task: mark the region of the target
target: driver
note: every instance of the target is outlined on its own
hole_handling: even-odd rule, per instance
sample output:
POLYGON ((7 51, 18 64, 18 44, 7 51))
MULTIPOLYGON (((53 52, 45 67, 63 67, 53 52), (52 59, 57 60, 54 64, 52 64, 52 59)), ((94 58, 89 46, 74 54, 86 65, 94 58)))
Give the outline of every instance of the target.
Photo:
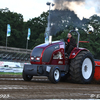
POLYGON ((67 45, 65 49, 65 52, 67 53, 67 57, 69 55, 74 48, 75 46, 76 48, 76 39, 72 37, 72 34, 70 33, 68 33, 68 36, 65 40, 65 44, 67 45))

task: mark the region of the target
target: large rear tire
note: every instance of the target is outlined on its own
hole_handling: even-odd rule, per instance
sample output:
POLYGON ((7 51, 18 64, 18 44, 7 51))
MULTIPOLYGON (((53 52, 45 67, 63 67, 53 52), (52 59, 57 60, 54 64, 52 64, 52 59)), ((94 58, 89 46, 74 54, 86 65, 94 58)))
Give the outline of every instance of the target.
POLYGON ((31 81, 31 80, 33 77, 34 76, 28 75, 27 76, 23 70, 22 76, 25 82, 26 81, 31 81))
POLYGON ((58 83, 60 80, 61 74, 59 68, 54 66, 54 67, 51 68, 49 75, 49 80, 53 83, 58 83))
POLYGON ((93 78, 95 69, 95 65, 94 60, 92 54, 88 51, 81 51, 75 58, 71 60, 70 65, 70 73, 72 81, 76 83, 90 83, 93 78))

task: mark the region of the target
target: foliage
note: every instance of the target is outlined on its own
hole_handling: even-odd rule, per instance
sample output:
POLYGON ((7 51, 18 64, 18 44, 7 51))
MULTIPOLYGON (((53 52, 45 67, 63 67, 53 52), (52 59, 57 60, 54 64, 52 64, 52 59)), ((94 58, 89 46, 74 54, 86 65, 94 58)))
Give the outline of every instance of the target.
MULTIPOLYGON (((27 38, 28 28, 32 29, 31 30, 31 36, 29 42, 28 40, 29 45, 28 47, 29 49, 33 49, 36 46, 40 44, 44 43, 44 36, 45 30, 47 26, 47 22, 48 12, 44 12, 38 17, 37 17, 30 19, 26 22, 23 21, 23 15, 13 12, 12 12, 7 9, 1 9, 0 12, 0 44, 1 46, 5 46, 6 44, 6 38, 7 28, 7 24, 10 24, 11 26, 11 35, 12 36, 8 37, 8 45, 9 47, 26 48, 26 44, 27 38)), ((52 34, 54 35, 53 37, 53 41, 61 39, 63 39, 67 38, 67 35, 70 30, 77 27, 80 34, 80 40, 85 41, 89 40, 90 41, 87 45, 87 43, 80 43, 80 47, 86 48, 91 51, 91 52, 94 56, 96 58, 100 59, 99 54, 100 56, 100 17, 96 15, 91 16, 89 19, 83 18, 83 20, 80 20, 74 12, 67 9, 68 10, 61 11, 57 10, 53 11, 51 11, 51 20, 50 20, 52 24, 51 29, 52 34), (94 31, 91 35, 87 34, 88 26, 89 25, 91 25, 94 29, 94 31)), ((77 38, 77 35, 75 34, 72 35, 76 38, 77 38)))

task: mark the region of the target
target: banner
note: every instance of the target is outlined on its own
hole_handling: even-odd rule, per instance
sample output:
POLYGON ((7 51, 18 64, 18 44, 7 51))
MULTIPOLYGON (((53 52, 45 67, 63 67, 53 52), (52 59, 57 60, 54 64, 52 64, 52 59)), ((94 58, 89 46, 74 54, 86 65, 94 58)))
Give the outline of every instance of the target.
POLYGON ((30 40, 31 31, 29 27, 28 29, 28 33, 27 40, 30 40))
POLYGON ((11 34, 11 28, 9 23, 7 26, 7 36, 8 38, 11 34))

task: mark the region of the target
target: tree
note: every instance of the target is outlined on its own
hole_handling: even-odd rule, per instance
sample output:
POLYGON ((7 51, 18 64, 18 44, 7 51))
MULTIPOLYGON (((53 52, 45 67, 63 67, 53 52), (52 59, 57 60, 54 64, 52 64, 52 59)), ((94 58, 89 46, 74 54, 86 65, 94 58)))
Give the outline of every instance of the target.
MULTIPOLYGON (((51 33, 53 36, 53 41, 63 39, 65 39, 70 30, 76 29, 77 27, 80 34, 80 39, 81 41, 85 41, 90 40, 90 42, 88 44, 84 43, 80 43, 80 47, 87 48, 94 56, 96 58, 100 59, 99 55, 100 55, 100 20, 100 16, 94 15, 89 18, 90 19, 83 18, 83 20, 80 20, 74 12, 69 10, 70 9, 65 9, 67 10, 57 10, 51 11, 50 15, 51 15, 50 21, 51 23, 51 33), (92 26, 94 29, 94 31, 91 35, 87 34, 88 26, 88 25, 92 26), (90 39, 89 38, 90 36, 90 39)), ((23 15, 13 12, 9 11, 9 9, 8 8, 4 9, 0 9, 0 44, 1 46, 5 46, 6 44, 7 24, 10 24, 11 26, 11 35, 12 36, 8 37, 8 45, 9 47, 26 48, 27 36, 28 32, 28 28, 32 29, 31 30, 31 36, 29 42, 29 49, 33 49, 36 46, 40 44, 44 43, 44 36, 45 30, 47 26, 48 20, 47 21, 48 16, 48 12, 44 12, 38 17, 37 17, 30 19, 26 22, 23 21, 23 15)), ((77 35, 74 33, 73 32, 73 36, 77 39, 77 35)))

